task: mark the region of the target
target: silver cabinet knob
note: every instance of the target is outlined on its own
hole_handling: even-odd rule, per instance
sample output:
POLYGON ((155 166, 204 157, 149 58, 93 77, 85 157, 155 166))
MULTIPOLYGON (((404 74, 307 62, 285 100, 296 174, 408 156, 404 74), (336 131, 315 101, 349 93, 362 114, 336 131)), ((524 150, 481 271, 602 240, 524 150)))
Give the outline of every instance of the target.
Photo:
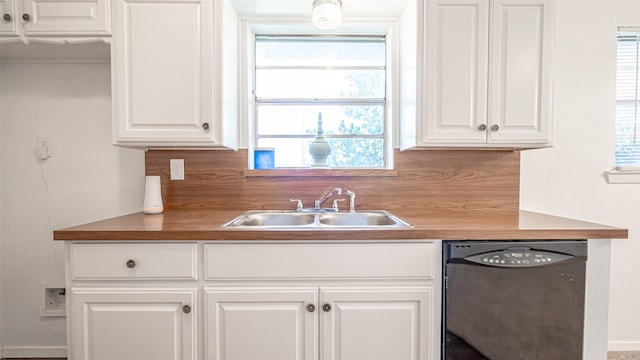
POLYGON ((208 130, 209 128, 209 124, 205 122, 205 123, 202 124, 202 129, 204 130, 208 130))
POLYGON ((327 304, 323 304, 322 308, 324 312, 328 312, 331 311, 332 308, 330 304, 326 303, 327 304))
POLYGON ((499 130, 500 129, 499 125, 496 124, 492 126, 491 129, 491 130, 495 132, 499 130))
POLYGON ((128 268, 133 269, 136 265, 135 261, 131 259, 129 259, 126 263, 126 265, 128 268))
POLYGON ((482 124, 478 126, 478 130, 482 131, 486 131, 487 127, 486 124, 482 124))
POLYGON ((309 304, 306 306, 306 310, 309 312, 314 312, 316 308, 314 304, 309 304))
POLYGON ((187 305, 185 305, 182 307, 182 311, 186 314, 190 313, 192 310, 191 306, 187 305))
POLYGON ((5 22, 10 22, 12 20, 12 16, 10 14, 6 13, 2 15, 4 16, 2 17, 5 22))
POLYGON ((22 17, 23 20, 28 22, 29 20, 30 22, 30 15, 28 14, 23 14, 22 17))

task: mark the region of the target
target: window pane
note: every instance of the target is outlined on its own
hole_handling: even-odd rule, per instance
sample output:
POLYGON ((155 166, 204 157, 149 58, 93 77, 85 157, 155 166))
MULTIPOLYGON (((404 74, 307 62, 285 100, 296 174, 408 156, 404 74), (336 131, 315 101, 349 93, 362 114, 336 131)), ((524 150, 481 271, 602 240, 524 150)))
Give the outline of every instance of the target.
POLYGON ((384 133, 384 109, 382 105, 352 106, 311 106, 262 105, 257 107, 259 120, 257 130, 258 138, 262 135, 315 135, 318 127, 318 114, 322 112, 323 124, 324 135, 335 134, 366 135, 380 135, 384 133))
POLYGON ((332 167, 363 167, 367 168, 384 167, 384 161, 383 157, 384 149, 384 144, 383 139, 371 138, 358 138, 354 139, 329 139, 328 141, 333 151, 329 157, 329 165, 332 167))
POLYGON ((275 159, 274 163, 276 168, 287 167, 308 167, 312 162, 312 160, 308 150, 311 139, 284 139, 262 138, 257 141, 257 146, 274 148, 274 155, 275 159))
POLYGON ((356 38, 334 39, 315 37, 317 38, 279 38, 257 37, 255 46, 256 58, 256 66, 260 67, 265 66, 385 66, 385 44, 383 38, 356 38))
POLYGON ((385 98, 385 70, 335 70, 313 69, 257 69, 256 74, 256 95, 258 99, 275 98, 305 98, 309 99, 324 98, 385 98))
POLYGON ((624 33, 624 35, 619 35, 619 38, 617 52, 617 69, 616 100, 634 100, 635 98, 637 85, 636 72, 637 68, 636 59, 638 49, 637 48, 636 36, 629 36, 630 33, 624 33))
POLYGON ((323 128, 326 139, 334 149, 328 160, 331 167, 384 167, 386 139, 385 133, 387 73, 384 37, 332 36, 297 36, 257 35, 255 46, 255 146, 275 148, 275 167, 308 167, 313 163, 308 149, 317 132, 319 112, 323 114, 323 128))
POLYGON ((634 131, 635 123, 634 119, 635 109, 634 102, 618 102, 616 108, 616 133, 615 166, 627 166, 640 164, 640 143, 634 143, 634 131))
POLYGON ((616 129, 615 162, 615 166, 631 166, 640 164, 640 129, 639 118, 640 104, 638 101, 638 81, 640 77, 638 75, 638 32, 618 32, 616 92, 616 129))
MULTIPOLYGON (((361 139, 327 139, 333 151, 329 157, 329 165, 332 167, 342 167, 367 168, 384 167, 384 162, 383 156, 384 150, 384 140, 376 138, 369 138, 361 139)), ((258 140, 257 146, 262 147, 269 147, 275 149, 275 167, 307 167, 312 164, 312 160, 308 150, 313 139, 282 139, 264 138, 258 140)))

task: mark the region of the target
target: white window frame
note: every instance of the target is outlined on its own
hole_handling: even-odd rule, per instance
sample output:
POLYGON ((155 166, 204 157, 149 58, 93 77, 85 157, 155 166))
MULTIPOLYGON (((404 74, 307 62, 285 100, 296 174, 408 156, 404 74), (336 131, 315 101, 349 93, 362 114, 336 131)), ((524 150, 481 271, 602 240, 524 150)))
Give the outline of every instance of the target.
MULTIPOLYGON (((349 168, 356 169, 371 168, 376 169, 385 168, 387 160, 385 151, 387 144, 386 113, 387 104, 386 83, 388 81, 386 69, 386 55, 384 55, 385 65, 372 65, 349 66, 332 66, 332 69, 369 71, 384 70, 385 76, 385 90, 382 97, 340 97, 312 99, 308 98, 260 98, 256 97, 256 114, 254 128, 259 128, 260 119, 257 111, 260 106, 272 106, 278 104, 292 106, 323 106, 327 105, 363 107, 367 105, 374 106, 381 106, 383 111, 382 133, 376 134, 330 134, 325 131, 324 136, 327 140, 334 139, 379 139, 383 140, 382 165, 374 167, 338 167, 333 169, 349 168)), ((372 41, 384 44, 386 54, 386 37, 379 35, 365 35, 361 36, 345 35, 279 35, 274 36, 261 34, 256 36, 255 43, 260 38, 280 39, 285 41, 295 39, 303 39, 309 42, 326 40, 333 41, 372 41)), ((253 141, 255 146, 262 139, 272 138, 287 139, 307 139, 311 142, 316 136, 315 132, 311 134, 284 135, 286 134, 261 135, 256 132, 256 137, 253 141)), ((316 65, 304 69, 325 71, 327 67, 316 65)), ((259 69, 281 69, 281 66, 266 66, 259 69)), ((283 66, 287 70, 291 71, 292 67, 283 66)), ((300 164, 297 168, 304 166, 300 164)), ((254 71, 258 71, 257 66, 254 71)))
MULTIPOLYGON (((637 166, 624 166, 620 167, 616 166, 613 170, 604 172, 608 183, 615 184, 619 184, 640 183, 640 164, 637 166)), ((619 27, 617 33, 622 32, 636 32, 640 34, 640 27, 619 27)), ((640 136, 640 110, 639 108, 638 117, 636 120, 639 132, 637 136, 640 136)), ((640 88, 638 88, 636 97, 640 97, 640 88)), ((616 35, 616 45, 618 40, 616 35)), ((640 62, 640 57, 636 60, 640 62)), ((616 107, 617 105, 617 98, 616 100, 616 107)), ((617 55, 616 57, 616 63, 617 61, 617 55)), ((640 76, 640 73, 636 75, 640 76)))
MULTIPOLYGON (((282 18, 268 18, 240 18, 240 58, 241 70, 239 76, 241 82, 240 87, 240 147, 248 149, 248 169, 254 169, 253 154, 256 136, 255 123, 255 97, 253 92, 255 83, 254 74, 255 66, 253 57, 254 51, 254 40, 256 34, 267 35, 326 34, 326 31, 320 31, 309 26, 307 22, 282 18)), ((386 147, 384 151, 385 165, 383 169, 394 169, 394 149, 398 142, 396 138, 399 115, 398 110, 399 68, 398 70, 399 59, 398 18, 369 21, 345 23, 334 33, 342 35, 384 35, 386 39, 386 96, 387 100, 384 122, 386 147)), ((345 168, 335 168, 334 170, 340 171, 345 168)))

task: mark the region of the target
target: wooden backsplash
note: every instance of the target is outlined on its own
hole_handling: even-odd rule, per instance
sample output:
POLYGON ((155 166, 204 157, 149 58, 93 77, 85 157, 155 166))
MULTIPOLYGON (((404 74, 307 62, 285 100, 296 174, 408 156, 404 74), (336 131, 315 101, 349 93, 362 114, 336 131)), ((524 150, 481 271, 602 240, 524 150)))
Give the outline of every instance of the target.
MULTIPOLYGON (((296 204, 289 202, 290 198, 302 199, 306 208, 312 206, 314 201, 335 187, 354 190, 356 194, 356 209, 377 209, 411 211, 428 214, 432 212, 519 211, 519 189, 520 155, 518 151, 439 150, 395 152, 396 176, 341 176, 337 177, 319 176, 246 177, 247 159, 247 150, 231 151, 181 150, 177 151, 161 150, 151 150, 146 153, 146 175, 160 175, 165 209, 188 208, 203 208, 235 210, 266 209, 294 209, 296 204), (185 181, 169 181, 169 159, 185 159, 185 181)), ((348 209, 348 200, 340 204, 342 209, 348 209)))

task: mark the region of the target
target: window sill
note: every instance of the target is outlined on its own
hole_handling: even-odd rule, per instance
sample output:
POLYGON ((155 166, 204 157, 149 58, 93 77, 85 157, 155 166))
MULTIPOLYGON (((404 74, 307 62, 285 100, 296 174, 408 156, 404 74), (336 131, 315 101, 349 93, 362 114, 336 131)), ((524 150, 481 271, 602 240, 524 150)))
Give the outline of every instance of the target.
POLYGON ((640 171, 618 171, 613 170, 609 171, 605 171, 604 175, 606 179, 609 184, 633 184, 635 183, 640 184, 640 171))
POLYGON ((394 169, 391 170, 387 169, 320 169, 298 168, 287 168, 285 169, 280 169, 258 170, 248 169, 244 171, 244 176, 247 177, 393 177, 397 176, 397 171, 394 169))

